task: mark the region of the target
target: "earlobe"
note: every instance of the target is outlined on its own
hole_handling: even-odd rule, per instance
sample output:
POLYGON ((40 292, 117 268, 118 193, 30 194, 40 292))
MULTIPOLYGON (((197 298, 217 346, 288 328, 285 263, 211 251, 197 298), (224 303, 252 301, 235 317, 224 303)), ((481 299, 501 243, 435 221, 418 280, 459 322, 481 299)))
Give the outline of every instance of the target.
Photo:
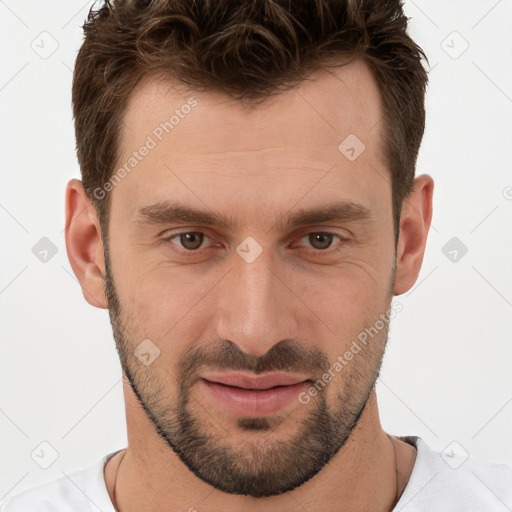
POLYGON ((417 280, 421 267, 432 217, 432 201, 434 185, 433 179, 427 175, 421 175, 415 179, 413 193, 404 201, 400 223, 400 233, 397 248, 397 266, 394 290, 394 295, 400 295, 410 290, 417 280))
POLYGON ((105 294, 103 277, 105 270, 101 232, 95 208, 87 196, 80 180, 74 179, 68 182, 66 189, 66 197, 65 201, 66 209, 65 239, 67 252, 71 267, 80 284, 85 299, 93 306, 106 309, 108 306, 105 294))

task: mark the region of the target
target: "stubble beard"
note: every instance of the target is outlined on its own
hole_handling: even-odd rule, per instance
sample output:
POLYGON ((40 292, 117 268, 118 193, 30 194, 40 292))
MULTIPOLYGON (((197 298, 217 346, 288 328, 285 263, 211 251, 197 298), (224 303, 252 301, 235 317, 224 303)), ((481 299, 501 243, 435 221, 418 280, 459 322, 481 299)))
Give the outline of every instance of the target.
MULTIPOLYGON (((329 405, 325 388, 319 391, 307 405, 298 405, 290 414, 303 416, 294 435, 284 437, 281 426, 286 425, 286 418, 279 415, 265 418, 238 418, 234 427, 238 438, 245 433, 252 439, 242 444, 243 448, 236 449, 228 442, 218 440, 226 437, 226 430, 215 433, 209 432, 204 423, 215 424, 216 420, 192 395, 193 385, 197 378, 197 370, 211 355, 200 349, 189 354, 177 364, 177 370, 172 379, 165 371, 161 374, 153 366, 145 367, 132 353, 140 341, 134 334, 137 330, 123 317, 136 318, 125 314, 114 285, 107 245, 105 243, 105 289, 114 336, 123 371, 134 393, 158 434, 177 455, 186 467, 199 478, 222 492, 259 498, 278 495, 292 490, 302 485, 320 472, 345 444, 356 427, 379 375, 388 335, 388 326, 382 331, 382 337, 365 347, 328 385, 343 383, 343 390, 336 393, 329 405), (174 380, 176 389, 175 400, 169 399, 169 386, 174 380)), ((271 370, 294 370, 299 367, 327 370, 328 362, 325 354, 313 351, 304 354, 296 343, 278 343, 262 357, 248 356, 231 343, 223 345, 221 350, 213 356, 213 360, 222 361, 226 368, 252 370, 258 373, 271 370)))

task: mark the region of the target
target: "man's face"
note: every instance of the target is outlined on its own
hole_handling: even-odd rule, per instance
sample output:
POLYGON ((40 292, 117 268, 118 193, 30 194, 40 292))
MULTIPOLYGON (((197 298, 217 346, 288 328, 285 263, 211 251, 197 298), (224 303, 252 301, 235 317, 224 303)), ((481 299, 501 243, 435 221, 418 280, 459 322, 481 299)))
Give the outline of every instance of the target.
POLYGON ((111 318, 124 372, 157 432, 197 476, 224 492, 266 497, 295 488, 314 476, 342 447, 354 429, 377 377, 387 337, 387 327, 378 322, 389 310, 393 290, 394 242, 390 177, 381 154, 380 96, 368 68, 356 61, 331 73, 323 72, 252 110, 217 93, 189 93, 171 88, 169 82, 143 81, 130 101, 124 120, 120 166, 131 170, 112 189, 106 284, 111 318), (337 364, 366 328, 373 334, 341 369, 337 364), (222 223, 191 217, 183 208, 223 217, 222 223), (313 392, 308 391, 327 372, 332 377, 313 392), (330 213, 332 218, 320 218, 305 212, 330 213), (173 128, 161 127, 174 113, 173 128), (267 375, 278 380, 243 380, 267 375))

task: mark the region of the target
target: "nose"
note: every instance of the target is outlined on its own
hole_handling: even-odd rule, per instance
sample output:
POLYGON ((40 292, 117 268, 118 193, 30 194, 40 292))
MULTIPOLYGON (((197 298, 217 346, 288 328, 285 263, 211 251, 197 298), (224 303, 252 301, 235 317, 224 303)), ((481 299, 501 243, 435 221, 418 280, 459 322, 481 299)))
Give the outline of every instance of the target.
POLYGON ((217 334, 220 338, 235 343, 244 353, 262 356, 276 344, 285 339, 295 339, 299 338, 300 302, 294 295, 293 288, 283 267, 275 264, 271 254, 264 250, 255 260, 249 263, 237 255, 234 257, 233 268, 223 280, 218 292, 216 323, 217 334))

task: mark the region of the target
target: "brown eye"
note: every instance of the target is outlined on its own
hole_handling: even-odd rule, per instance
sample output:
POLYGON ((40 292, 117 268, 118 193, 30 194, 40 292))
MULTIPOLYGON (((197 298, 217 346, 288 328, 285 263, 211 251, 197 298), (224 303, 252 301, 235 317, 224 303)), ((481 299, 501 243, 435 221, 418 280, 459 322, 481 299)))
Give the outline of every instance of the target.
POLYGON ((313 248, 319 250, 323 250, 327 249, 332 245, 333 239, 333 234, 327 233, 320 232, 316 233, 310 233, 308 236, 308 240, 313 248))
POLYGON ((162 241, 168 248, 178 255, 186 257, 203 257, 205 252, 208 252, 209 250, 220 246, 212 242, 214 242, 206 233, 191 231, 185 232, 178 232, 163 238, 162 241))
POLYGON ((204 234, 197 232, 192 232, 188 233, 183 233, 178 235, 180 243, 184 249, 191 250, 191 251, 196 250, 201 247, 204 239, 204 234))

